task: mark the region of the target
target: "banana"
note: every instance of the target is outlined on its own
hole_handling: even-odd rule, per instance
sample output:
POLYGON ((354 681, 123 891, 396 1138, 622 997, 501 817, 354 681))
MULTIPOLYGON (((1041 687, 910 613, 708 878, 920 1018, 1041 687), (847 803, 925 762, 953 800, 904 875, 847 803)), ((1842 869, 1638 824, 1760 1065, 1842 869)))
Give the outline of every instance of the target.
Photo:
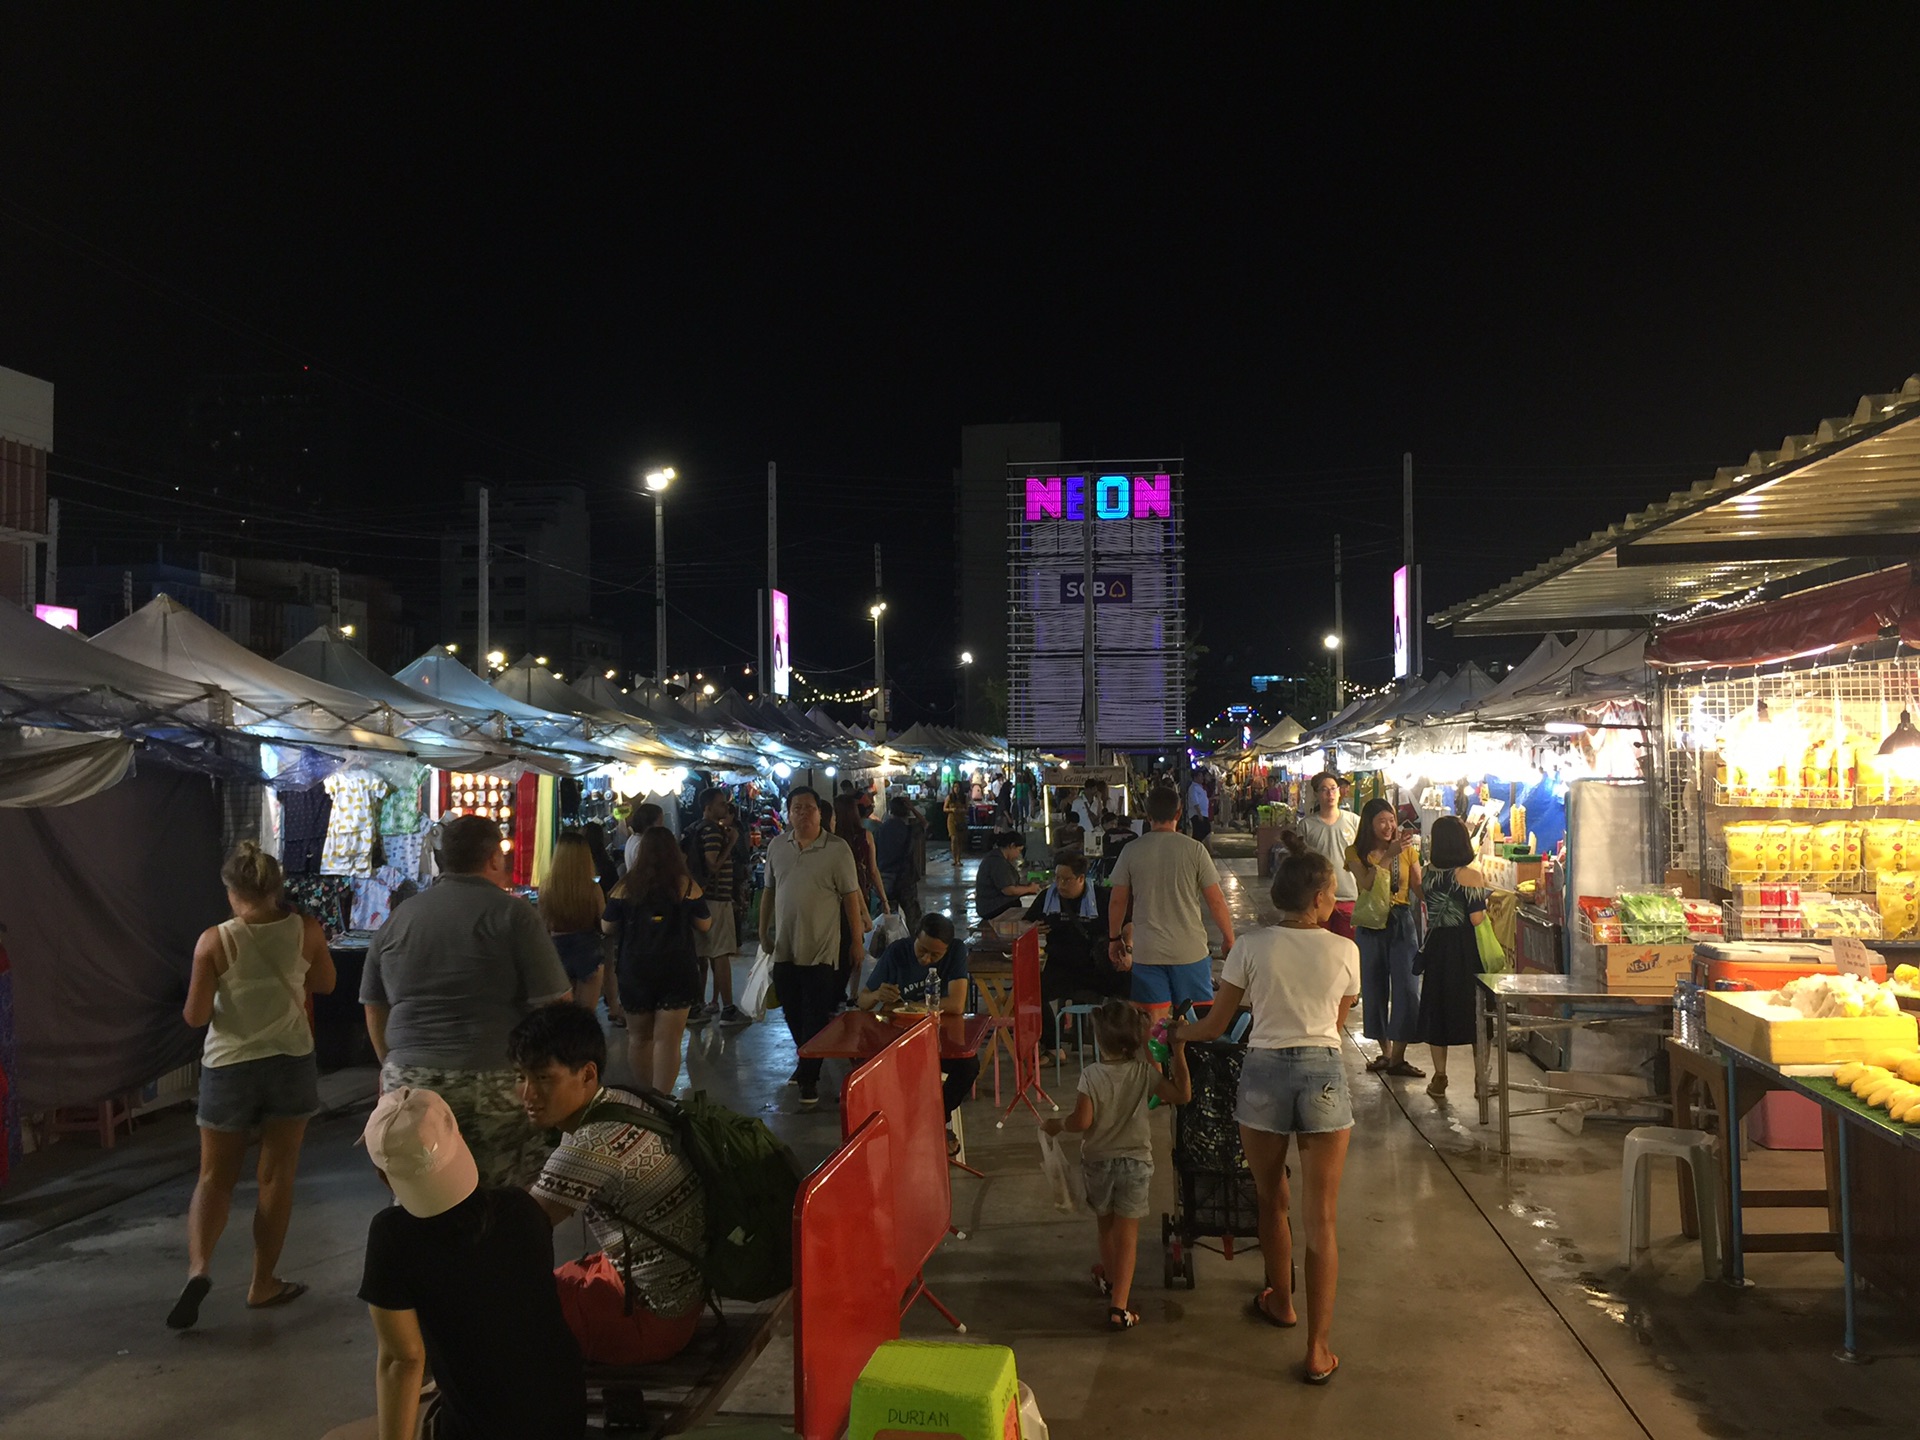
POLYGON ((1836 1070, 1833 1077, 1835 1083, 1840 1086, 1849 1087, 1859 1078, 1865 1068, 1864 1064, 1855 1062, 1841 1065, 1836 1070))

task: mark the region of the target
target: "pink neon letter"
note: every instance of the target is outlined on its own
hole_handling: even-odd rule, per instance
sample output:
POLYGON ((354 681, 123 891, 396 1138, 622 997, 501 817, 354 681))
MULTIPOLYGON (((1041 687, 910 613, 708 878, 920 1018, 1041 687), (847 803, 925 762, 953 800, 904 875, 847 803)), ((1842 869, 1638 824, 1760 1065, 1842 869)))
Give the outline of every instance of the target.
POLYGON ((1060 519, 1062 511, 1061 500, 1061 480, 1057 477, 1043 479, 1030 476, 1026 481, 1026 519, 1029 524, 1045 519, 1060 519))
POLYGON ((1170 518, 1170 475, 1159 474, 1152 477, 1133 476, 1133 515, 1135 519, 1155 518, 1170 518))

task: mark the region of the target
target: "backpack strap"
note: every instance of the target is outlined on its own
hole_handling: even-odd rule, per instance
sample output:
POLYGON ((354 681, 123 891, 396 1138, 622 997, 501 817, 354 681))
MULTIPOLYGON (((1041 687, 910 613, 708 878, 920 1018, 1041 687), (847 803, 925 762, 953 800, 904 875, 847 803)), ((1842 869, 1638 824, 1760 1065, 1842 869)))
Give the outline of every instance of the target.
MULTIPOLYGON (((640 1092, 649 1105, 645 1108, 599 1098, 589 1104, 581 1123, 627 1123, 655 1134, 671 1152, 678 1153, 679 1139, 674 1119, 652 1108, 657 1105, 669 1110, 676 1119, 680 1108, 672 1099, 651 1089, 640 1092)), ((708 1302, 720 1316, 717 1299, 706 1285, 703 1258, 626 1213, 595 1201, 594 1208, 621 1227, 625 1241, 622 1274, 626 1313, 630 1315, 633 1301, 632 1264, 633 1240, 627 1231, 635 1231, 654 1244, 692 1266, 701 1277, 708 1302)))

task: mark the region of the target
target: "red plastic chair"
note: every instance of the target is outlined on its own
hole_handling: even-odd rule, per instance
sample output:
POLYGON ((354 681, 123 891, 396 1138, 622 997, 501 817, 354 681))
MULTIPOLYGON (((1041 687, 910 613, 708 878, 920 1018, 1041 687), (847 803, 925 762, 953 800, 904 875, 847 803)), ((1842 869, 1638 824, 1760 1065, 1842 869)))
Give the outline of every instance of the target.
POLYGON ((1014 1060, 1014 1094, 996 1124, 996 1128, 1004 1128, 1005 1121, 1019 1104, 1025 1103, 1038 1120, 1039 1113, 1030 1096, 1036 1094, 1057 1112, 1060 1108, 1041 1087, 1038 1055, 1045 1011, 1041 988, 1041 971, 1038 931, 1030 929, 1016 941, 1013 951, 1013 991, 1012 1048, 1014 1060))

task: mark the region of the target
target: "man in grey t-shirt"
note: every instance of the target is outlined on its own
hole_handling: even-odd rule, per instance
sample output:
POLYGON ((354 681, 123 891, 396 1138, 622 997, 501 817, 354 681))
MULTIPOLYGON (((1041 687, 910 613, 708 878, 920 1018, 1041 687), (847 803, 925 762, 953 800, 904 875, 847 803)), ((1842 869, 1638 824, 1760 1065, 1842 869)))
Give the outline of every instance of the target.
POLYGON ((514 1025, 534 1007, 570 997, 573 989, 536 909, 507 890, 510 875, 498 825, 482 816, 462 816, 444 826, 439 852, 443 878, 401 907, 371 941, 360 990, 370 1036, 381 1064, 382 1093, 405 1086, 438 1092, 452 1110, 486 1185, 526 1185, 536 1176, 546 1153, 519 1100, 506 1040, 514 1025))
MULTIPOLYGON (((866 931, 867 913, 852 852, 846 841, 823 830, 820 801, 810 788, 796 786, 788 795, 789 829, 769 843, 766 852, 766 887, 761 900, 759 940, 762 950, 774 954, 773 984, 796 1049, 806 1044, 828 1023, 836 1003, 845 998, 846 980, 840 966, 845 938, 857 944, 866 931)), ((802 1109, 817 1106, 821 1060, 802 1057, 794 1072, 802 1109)))
POLYGON ((1122 849, 1114 870, 1109 912, 1110 945, 1116 966, 1132 969, 1132 1001, 1158 1016, 1180 1001, 1207 1003, 1213 998, 1213 983, 1205 920, 1210 913, 1223 938, 1223 956, 1236 943, 1233 926, 1212 859, 1202 844, 1177 832, 1182 805, 1177 792, 1163 786, 1150 792, 1146 806, 1151 829, 1122 849), (1131 955, 1126 954, 1121 931, 1130 918, 1133 927, 1131 955))

